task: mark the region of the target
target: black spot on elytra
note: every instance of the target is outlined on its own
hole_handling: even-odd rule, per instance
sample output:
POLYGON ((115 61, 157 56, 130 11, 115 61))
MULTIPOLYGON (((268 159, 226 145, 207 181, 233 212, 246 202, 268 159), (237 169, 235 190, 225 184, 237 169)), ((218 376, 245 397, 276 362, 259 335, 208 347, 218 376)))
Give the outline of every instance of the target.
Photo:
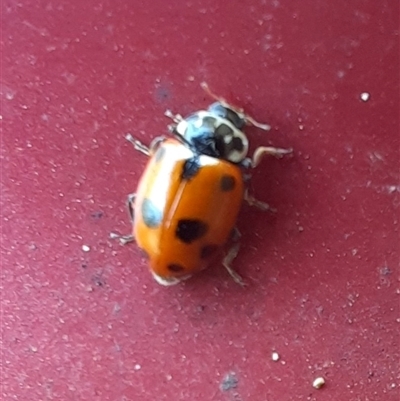
POLYGON ((184 267, 178 264, 168 264, 167 267, 169 271, 176 273, 184 271, 185 269, 184 267))
POLYGON ((184 161, 181 175, 181 179, 188 180, 192 178, 196 175, 200 168, 200 163, 199 158, 198 156, 194 156, 184 161))
POLYGON ((180 240, 185 243, 190 243, 199 238, 205 235, 208 229, 208 225, 200 220, 192 219, 182 219, 178 221, 177 227, 175 233, 180 240))
POLYGON ((208 244, 210 245, 206 245, 201 248, 200 255, 201 259, 207 259, 214 255, 218 249, 219 248, 218 246, 213 244, 208 244))
POLYGON ((156 163, 159 163, 163 158, 166 152, 165 147, 161 146, 157 149, 157 150, 154 156, 156 163))
POLYGON ((220 181, 220 189, 225 192, 233 190, 236 184, 236 181, 234 177, 230 175, 223 175, 220 181))
POLYGON ((234 137, 233 140, 233 148, 238 151, 240 152, 243 151, 244 147, 243 144, 242 139, 238 137, 234 137))
POLYGON ((161 224, 162 220, 162 213, 154 204, 150 199, 146 198, 143 201, 141 209, 142 217, 145 225, 150 228, 154 228, 159 226, 161 224))

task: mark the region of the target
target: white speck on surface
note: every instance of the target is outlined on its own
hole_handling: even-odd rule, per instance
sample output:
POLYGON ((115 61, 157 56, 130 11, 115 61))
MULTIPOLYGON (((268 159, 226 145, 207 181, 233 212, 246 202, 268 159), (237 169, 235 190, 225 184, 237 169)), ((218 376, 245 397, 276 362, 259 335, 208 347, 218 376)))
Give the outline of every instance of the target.
POLYGON ((38 349, 36 346, 30 345, 30 350, 35 353, 39 350, 38 349))
POLYGON ((134 369, 137 371, 141 369, 141 365, 139 364, 135 364, 134 369))
POLYGON ((313 387, 317 389, 318 389, 322 388, 325 384, 325 379, 323 377, 320 377, 316 378, 313 382, 313 387))
POLYGON ((367 102, 369 100, 370 96, 371 95, 367 92, 362 92, 364 93, 361 93, 360 97, 362 101, 367 102))
POLYGON ((86 245, 82 245, 82 250, 85 252, 89 252, 91 248, 89 247, 91 246, 86 245))
POLYGON ((388 193, 391 194, 394 192, 400 192, 400 186, 392 185, 388 185, 390 186, 387 186, 388 193))
POLYGON ((279 361, 280 357, 280 356, 277 352, 273 352, 271 356, 272 360, 275 361, 279 361))
POLYGON ((340 69, 337 73, 338 78, 343 78, 345 75, 345 71, 341 70, 340 69))

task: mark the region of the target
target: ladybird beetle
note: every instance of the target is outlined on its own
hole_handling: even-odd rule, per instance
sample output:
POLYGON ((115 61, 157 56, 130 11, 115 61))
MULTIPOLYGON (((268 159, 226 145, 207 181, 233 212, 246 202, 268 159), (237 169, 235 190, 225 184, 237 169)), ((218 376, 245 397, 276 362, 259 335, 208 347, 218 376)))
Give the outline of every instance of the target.
POLYGON ((237 283, 243 285, 243 279, 229 266, 239 251, 239 233, 235 226, 237 217, 243 200, 263 210, 270 209, 267 204, 259 201, 249 194, 246 188, 246 171, 257 166, 264 154, 281 157, 293 150, 262 146, 256 149, 252 158, 247 158, 249 142, 243 130, 246 125, 252 125, 265 130, 271 129, 268 125, 259 123, 239 109, 234 107, 221 98, 214 95, 204 82, 202 86, 216 101, 205 110, 198 111, 184 118, 168 111, 164 114, 175 122, 168 127, 173 138, 156 137, 148 148, 129 134, 125 137, 134 145, 135 149, 150 157, 138 186, 136 193, 128 196, 128 207, 133 226, 133 235, 122 236, 112 233, 111 238, 119 238, 123 244, 134 240, 147 256, 150 270, 157 282, 163 285, 173 285, 189 277, 194 273, 207 267, 223 249, 230 238, 235 242, 223 259, 223 265, 237 283))

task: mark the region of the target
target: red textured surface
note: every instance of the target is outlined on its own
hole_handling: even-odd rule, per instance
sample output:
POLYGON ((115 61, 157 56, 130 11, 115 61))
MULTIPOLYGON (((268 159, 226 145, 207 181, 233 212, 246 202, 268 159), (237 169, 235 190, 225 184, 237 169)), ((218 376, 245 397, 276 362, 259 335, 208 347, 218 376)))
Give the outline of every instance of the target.
POLYGON ((329 400, 399 400, 399 260, 398 225, 399 181, 399 112, 398 1, 229 1, 147 2, 98 1, 6 0, 2 4, 2 150, 1 391, 3 400, 329 400), (296 149, 292 159, 263 161, 251 184, 256 195, 279 209, 275 217, 244 206, 239 222, 244 249, 234 264, 250 285, 244 289, 237 286, 222 268, 211 269, 179 286, 164 289, 153 281, 136 246, 122 247, 107 238, 110 231, 128 232, 130 228, 124 206, 125 196, 134 190, 145 161, 123 138, 130 131, 147 144, 153 136, 166 132, 165 108, 185 114, 211 102, 198 86, 204 79, 214 91, 243 107, 256 118, 273 126, 271 133, 249 130, 253 147, 267 143, 296 149), (318 375, 326 378, 326 387, 316 391, 311 384, 318 375), (270 359, 274 350, 282 356, 278 363, 270 359), (364 91, 371 95, 366 102, 359 98, 364 91), (90 246, 90 252, 83 252, 82 245, 90 246))

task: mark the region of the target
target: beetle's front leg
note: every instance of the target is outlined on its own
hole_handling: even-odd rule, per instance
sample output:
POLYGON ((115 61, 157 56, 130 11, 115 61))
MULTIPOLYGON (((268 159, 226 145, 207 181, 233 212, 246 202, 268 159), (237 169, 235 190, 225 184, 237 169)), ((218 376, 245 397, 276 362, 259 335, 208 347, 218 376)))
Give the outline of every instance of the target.
POLYGON ((183 117, 179 114, 173 114, 171 110, 166 110, 164 114, 167 117, 171 119, 177 124, 179 124, 183 119, 183 117))
POLYGON ((147 156, 150 156, 155 153, 161 143, 165 141, 165 137, 161 136, 160 137, 156 137, 151 143, 149 147, 143 144, 138 140, 133 137, 129 132, 125 137, 134 147, 135 149, 144 154, 147 156))
POLYGON ((146 156, 150 156, 150 148, 143 144, 138 140, 133 137, 129 132, 125 137, 126 140, 128 141, 134 146, 135 150, 137 150, 142 153, 146 155, 146 156))
POLYGON ((229 103, 223 98, 213 93, 206 82, 202 82, 200 85, 205 92, 211 97, 218 101, 222 106, 232 110, 247 124, 245 125, 251 125, 263 130, 268 131, 271 129, 271 126, 268 124, 261 123, 257 121, 252 117, 244 112, 243 109, 234 106, 229 103))

